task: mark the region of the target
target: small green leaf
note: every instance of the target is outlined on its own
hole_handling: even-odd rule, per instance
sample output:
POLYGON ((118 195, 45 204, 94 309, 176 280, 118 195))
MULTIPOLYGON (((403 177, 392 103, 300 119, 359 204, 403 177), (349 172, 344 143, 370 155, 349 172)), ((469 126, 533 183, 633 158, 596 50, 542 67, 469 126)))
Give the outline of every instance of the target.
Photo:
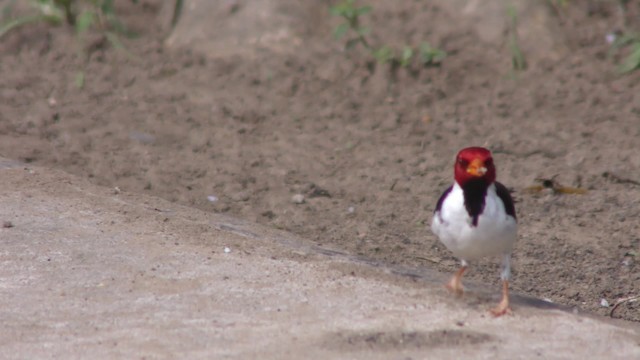
POLYGON ((54 23, 61 23, 65 17, 64 13, 64 9, 57 5, 54 0, 39 0, 33 3, 40 13, 44 16, 50 21, 54 23))
POLYGON ((365 15, 369 13, 373 10, 372 6, 365 6, 358 8, 355 12, 357 16, 365 15))
POLYGON ((171 27, 173 30, 177 24, 179 20, 182 13, 183 7, 183 0, 176 0, 175 3, 173 10, 172 18, 171 23, 171 27))
POLYGON ((609 52, 609 57, 623 48, 629 48, 629 54, 623 59, 621 64, 618 64, 617 71, 621 73, 627 73, 636 70, 640 68, 640 34, 634 33, 627 33, 616 37, 616 38, 611 45, 609 52))
POLYGON ((380 64, 385 64, 392 60, 394 58, 394 54, 392 49, 387 46, 383 46, 373 52, 373 55, 380 64))
POLYGON ((39 14, 35 15, 21 17, 0 25, 0 38, 10 31, 21 26, 31 23, 42 21, 46 21, 48 19, 44 15, 39 14))
POLYGON ((634 42, 634 41, 638 41, 638 38, 634 35, 624 34, 624 35, 617 37, 612 44, 612 48, 616 49, 624 47, 634 42))
POLYGON ((330 7, 330 14, 333 16, 341 16, 342 14, 342 12, 339 6, 332 6, 334 7, 330 7))
POLYGON ((75 80, 75 84, 77 88, 81 89, 84 87, 85 81, 85 76, 84 71, 79 71, 76 73, 75 80))
POLYGON ((330 13, 335 16, 345 16, 349 11, 353 9, 353 1, 348 1, 348 0, 331 7, 330 9, 330 13))
POLYGON ((92 27, 94 22, 96 18, 94 12, 85 10, 77 17, 76 22, 76 32, 79 34, 85 33, 86 31, 92 27))
POLYGON ((627 73, 635 70, 640 68, 640 42, 636 42, 633 46, 631 53, 624 59, 618 70, 622 73, 627 73))
POLYGON ((355 21, 355 19, 357 19, 356 11, 355 9, 349 8, 350 9, 345 9, 342 16, 345 18, 350 21, 355 21))
POLYGON ((9 0, 5 6, 3 6, 2 11, 2 22, 6 22, 10 21, 14 6, 17 0, 9 0))
POLYGON ((437 48, 432 47, 429 43, 423 42, 420 46, 419 51, 422 64, 425 66, 436 64, 439 64, 447 55, 447 53, 437 48))
POLYGON ((349 29, 349 25, 346 23, 342 23, 335 28, 334 33, 335 38, 340 39, 349 29))
POLYGON ((447 53, 445 51, 438 49, 436 49, 436 50, 433 57, 433 62, 435 63, 439 63, 447 57, 447 53))
POLYGON ((368 27, 362 26, 358 28, 357 27, 356 31, 359 35, 364 36, 369 34, 370 30, 370 28, 368 27))
POLYGON ((522 52, 519 46, 516 41, 517 40, 512 40, 510 44, 510 47, 512 55, 512 61, 513 69, 516 70, 522 70, 526 69, 527 66, 526 61, 522 52))
POLYGON ((412 58, 414 54, 414 50, 410 47, 406 45, 403 49, 400 60, 400 64, 402 67, 406 67, 410 65, 411 61, 412 58))
POLYGON ((106 15, 115 15, 113 0, 102 0, 101 8, 102 12, 106 15))

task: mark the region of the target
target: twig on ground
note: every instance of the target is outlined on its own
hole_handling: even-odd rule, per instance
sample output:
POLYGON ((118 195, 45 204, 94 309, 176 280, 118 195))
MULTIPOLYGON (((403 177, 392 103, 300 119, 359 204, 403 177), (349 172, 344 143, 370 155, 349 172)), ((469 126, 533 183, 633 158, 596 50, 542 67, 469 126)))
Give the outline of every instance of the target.
POLYGON ((640 185, 640 181, 635 180, 618 174, 614 172, 605 172, 601 175, 604 177, 612 180, 618 183, 627 183, 636 185, 640 185))
POLYGON ((440 260, 438 260, 430 258, 416 256, 415 258, 419 260, 423 260, 428 261, 435 264, 439 264, 440 262, 440 260))
POLYGON ((610 312, 610 317, 613 317, 613 315, 615 311, 621 304, 629 302, 634 302, 640 300, 640 295, 634 295, 636 296, 632 296, 620 299, 616 301, 610 312))

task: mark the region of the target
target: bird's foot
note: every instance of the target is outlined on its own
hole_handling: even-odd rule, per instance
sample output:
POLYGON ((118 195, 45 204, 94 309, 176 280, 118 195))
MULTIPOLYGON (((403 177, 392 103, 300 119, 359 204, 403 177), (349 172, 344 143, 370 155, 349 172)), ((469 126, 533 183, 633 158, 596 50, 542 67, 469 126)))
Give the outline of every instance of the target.
POLYGON ((453 293, 457 296, 462 296, 464 292, 464 289, 461 283, 460 282, 456 283, 455 283, 452 281, 451 281, 445 285, 445 286, 449 291, 453 293))
POLYGON ((448 290, 452 292, 457 296, 462 296, 464 292, 464 288, 461 281, 459 277, 453 277, 445 286, 448 290))
POLYGON ((499 305, 489 311, 495 317, 499 317, 505 315, 511 315, 513 314, 511 309, 508 304, 508 302, 506 306, 501 302, 499 305))
POLYGON ((494 308, 490 310, 491 314, 496 317, 498 317, 507 314, 513 314, 510 307, 508 287, 508 281, 504 279, 503 283, 502 296, 500 303, 494 308))

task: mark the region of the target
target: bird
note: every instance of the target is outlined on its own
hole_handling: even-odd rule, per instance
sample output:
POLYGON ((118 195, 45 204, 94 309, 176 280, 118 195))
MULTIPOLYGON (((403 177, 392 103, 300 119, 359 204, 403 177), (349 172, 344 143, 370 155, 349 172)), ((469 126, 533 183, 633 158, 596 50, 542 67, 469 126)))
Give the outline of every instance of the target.
POLYGON ((496 170, 491 152, 484 147, 468 147, 459 151, 456 157, 454 167, 454 183, 440 196, 435 208, 431 225, 431 230, 452 254, 460 260, 461 266, 446 285, 449 290, 457 295, 462 295, 463 291, 462 278, 468 266, 468 261, 490 256, 502 256, 502 261, 500 277, 502 281, 502 296, 499 304, 489 311, 496 317, 511 313, 509 298, 509 282, 511 274, 511 254, 517 239, 517 218, 513 199, 505 186, 496 180, 496 170))

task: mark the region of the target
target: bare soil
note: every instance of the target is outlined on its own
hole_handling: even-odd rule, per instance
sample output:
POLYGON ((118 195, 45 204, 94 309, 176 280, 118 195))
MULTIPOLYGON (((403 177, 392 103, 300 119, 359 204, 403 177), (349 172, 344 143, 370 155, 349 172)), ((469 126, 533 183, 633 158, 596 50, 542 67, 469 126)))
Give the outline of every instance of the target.
MULTIPOLYGON (((76 39, 68 28, 39 25, 13 32, 0 41, 0 155, 67 171, 121 191, 151 194, 208 211, 225 213, 295 233, 321 244, 392 264, 431 267, 453 272, 458 263, 427 229, 437 197, 452 182, 452 159, 459 148, 475 145, 488 146, 495 154, 499 180, 515 191, 521 236, 514 253, 514 290, 605 315, 612 309, 601 305, 640 293, 640 72, 617 75, 604 35, 619 28, 620 18, 614 6, 575 2, 556 18, 567 56, 538 60, 522 72, 512 73, 508 47, 487 46, 457 12, 436 5, 412 1, 373 1, 373 40, 398 44, 428 41, 450 54, 439 67, 391 68, 373 64, 364 52, 345 52, 331 34, 333 19, 304 37, 305 45, 293 54, 261 52, 259 56, 205 57, 196 51, 166 51, 158 24, 159 2, 141 1, 142 5, 127 5, 122 19, 141 35, 124 42, 135 58, 109 47, 99 36, 90 39, 90 56, 85 66, 78 55, 76 39), (587 189, 585 195, 526 191, 540 178, 553 178, 562 185, 587 189), (73 83, 78 70, 85 67, 86 84, 81 90, 73 83), (305 196, 302 204, 291 201, 296 193, 305 196)), ((469 277, 497 285, 497 261, 490 259, 472 265, 469 277)), ((640 322, 640 302, 628 302, 618 308, 614 316, 640 322)))

